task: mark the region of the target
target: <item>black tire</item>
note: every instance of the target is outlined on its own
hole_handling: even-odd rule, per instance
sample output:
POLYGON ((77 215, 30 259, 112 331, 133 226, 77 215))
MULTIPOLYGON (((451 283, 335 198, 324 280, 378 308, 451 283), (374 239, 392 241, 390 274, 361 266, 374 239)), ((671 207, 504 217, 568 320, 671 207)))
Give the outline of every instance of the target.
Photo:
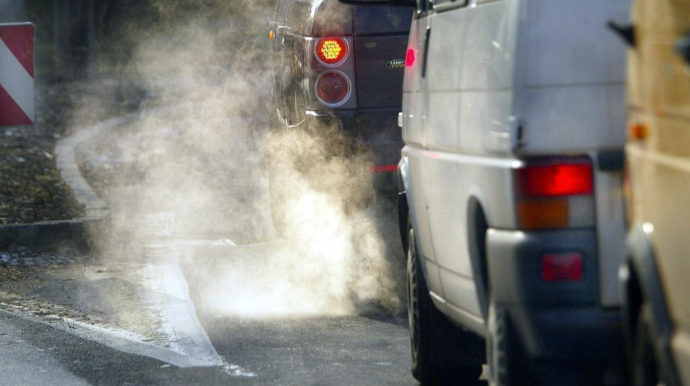
POLYGON ((481 344, 481 339, 473 334, 462 330, 449 322, 446 317, 437 310, 433 304, 421 269, 421 265, 417 255, 413 228, 408 225, 407 278, 408 300, 408 316, 409 320, 412 362, 412 376, 424 385, 455 385, 459 384, 468 385, 479 384, 478 378, 481 372, 481 364, 484 360, 483 356, 478 358, 474 353, 477 341, 481 344), (469 352, 471 364, 458 365, 458 351, 469 352), (458 343, 463 346, 458 348, 458 343))
POLYGON ((643 303, 640 309, 637 321, 637 326, 634 337, 631 370, 631 377, 635 386, 655 386, 660 383, 660 379, 658 369, 658 363, 655 351, 653 333, 651 322, 651 310, 649 304, 643 303))
POLYGON ((488 334, 486 342, 487 358, 489 369, 489 386, 532 386, 536 384, 534 379, 530 379, 530 367, 509 316, 506 311, 497 305, 492 295, 490 295, 488 315, 488 334))

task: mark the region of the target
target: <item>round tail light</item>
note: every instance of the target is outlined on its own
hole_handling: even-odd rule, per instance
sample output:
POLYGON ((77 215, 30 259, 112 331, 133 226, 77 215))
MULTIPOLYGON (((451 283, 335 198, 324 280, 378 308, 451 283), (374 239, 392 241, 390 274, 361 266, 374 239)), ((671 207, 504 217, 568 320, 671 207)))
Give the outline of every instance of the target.
POLYGON ((323 38, 318 41, 315 47, 315 52, 316 56, 321 63, 327 66, 336 66, 342 63, 347 58, 349 51, 349 47, 347 41, 342 38, 323 38))
POLYGON ((316 79, 315 92, 318 99, 321 103, 329 107, 336 107, 345 103, 349 98, 351 94, 351 83, 347 76, 341 72, 337 71, 328 71, 323 73, 316 79))

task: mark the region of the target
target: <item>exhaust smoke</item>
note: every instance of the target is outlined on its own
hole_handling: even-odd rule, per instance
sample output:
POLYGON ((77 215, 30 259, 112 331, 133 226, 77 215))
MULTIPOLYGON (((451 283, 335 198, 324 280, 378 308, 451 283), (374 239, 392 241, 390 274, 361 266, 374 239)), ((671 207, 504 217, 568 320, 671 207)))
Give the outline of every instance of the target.
MULTIPOLYGON (((400 278, 404 277, 393 203, 377 196, 371 182, 370 155, 352 143, 335 124, 294 130, 277 127, 271 118, 274 113, 271 91, 270 44, 266 37, 273 4, 267 1, 147 1, 139 6, 143 13, 121 12, 121 27, 115 34, 121 38, 99 65, 103 71, 115 72, 123 84, 112 97, 123 102, 146 95, 140 104, 141 118, 132 124, 115 130, 83 151, 86 164, 101 181, 93 184, 111 205, 111 225, 94 236, 104 261, 181 260, 200 307, 215 314, 254 317, 333 315, 361 312, 371 305, 393 312, 400 310, 400 278), (277 242, 271 218, 268 168, 278 155, 284 194, 285 240, 277 242), (190 249, 173 240, 230 239, 236 246, 190 249), (153 244, 168 246, 150 254, 153 244)), ((75 125, 94 115, 87 106, 102 105, 94 101, 75 113, 75 125)))

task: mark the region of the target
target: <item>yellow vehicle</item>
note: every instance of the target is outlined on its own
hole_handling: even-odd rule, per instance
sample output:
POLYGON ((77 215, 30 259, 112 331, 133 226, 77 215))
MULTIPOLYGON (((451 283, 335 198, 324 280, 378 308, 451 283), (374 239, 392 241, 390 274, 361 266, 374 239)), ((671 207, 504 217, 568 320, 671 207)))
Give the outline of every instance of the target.
POLYGON ((627 246, 628 257, 621 271, 624 291, 623 307, 627 330, 630 366, 633 385, 690 385, 690 22, 690 0, 636 0, 633 9, 633 26, 626 30, 618 29, 631 45, 628 67, 628 107, 629 133, 626 147, 627 165, 626 194, 630 227, 627 246))

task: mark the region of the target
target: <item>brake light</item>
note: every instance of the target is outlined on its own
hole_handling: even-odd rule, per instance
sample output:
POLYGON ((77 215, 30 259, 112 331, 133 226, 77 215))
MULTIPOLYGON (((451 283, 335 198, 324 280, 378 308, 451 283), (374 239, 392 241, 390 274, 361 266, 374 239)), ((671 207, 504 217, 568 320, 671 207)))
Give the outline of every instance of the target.
POLYGON ((328 71, 323 73, 316 79, 315 92, 318 100, 323 104, 329 107, 336 107, 342 105, 349 99, 351 92, 351 83, 348 77, 340 71, 328 71))
POLYGON ((574 253, 556 253, 546 254, 542 256, 542 279, 547 282, 566 281, 580 281, 583 276, 583 265, 582 256, 578 253, 572 252, 574 253))
POLYGON ((585 158, 570 158, 554 160, 550 159, 531 161, 525 166, 514 170, 514 176, 516 201, 515 205, 517 224, 520 229, 534 230, 539 229, 555 229, 571 227, 586 227, 594 225, 593 174, 591 163, 585 158))
POLYGON ((592 168, 590 164, 567 164, 559 165, 529 166, 525 168, 517 170, 518 178, 518 192, 524 196, 545 196, 550 197, 591 194, 593 189, 592 180, 592 168))
POLYGON ((318 41, 315 47, 315 52, 316 56, 321 63, 327 66, 335 66, 341 64, 347 57, 349 53, 349 49, 347 41, 342 38, 332 37, 330 38, 323 38, 318 41))
POLYGON ((410 48, 407 51, 405 64, 407 68, 408 67, 412 67, 415 61, 415 53, 414 49, 410 48))

